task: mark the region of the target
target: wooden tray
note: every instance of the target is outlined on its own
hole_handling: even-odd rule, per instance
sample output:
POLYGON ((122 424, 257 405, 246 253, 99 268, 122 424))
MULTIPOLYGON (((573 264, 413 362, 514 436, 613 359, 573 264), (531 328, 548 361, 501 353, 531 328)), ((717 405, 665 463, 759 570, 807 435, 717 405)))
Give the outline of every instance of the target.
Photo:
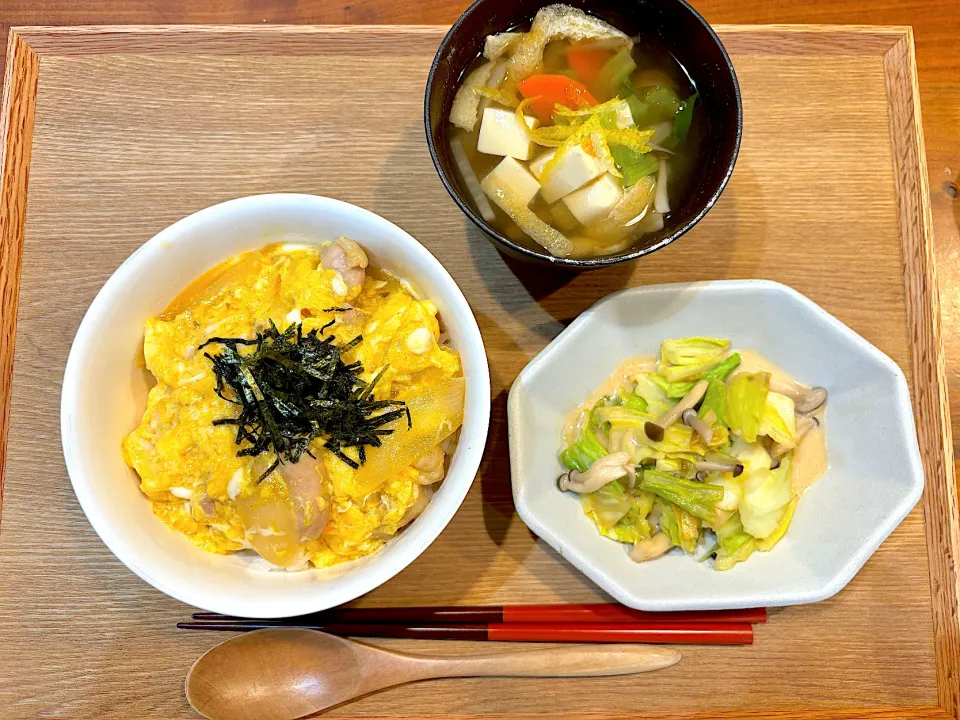
MULTIPOLYGON (((456 518, 423 557, 361 605, 602 601, 601 593, 527 530, 512 509, 507 458, 505 399, 515 375, 564 325, 600 297, 627 285, 720 278, 771 278, 794 286, 895 358, 910 379, 928 483, 923 501, 839 596, 817 605, 774 610, 751 648, 686 647, 681 665, 650 676, 575 681, 443 680, 381 692, 332 713, 360 717, 947 718, 960 711, 957 574, 958 522, 929 210, 911 31, 907 28, 835 27, 719 27, 741 80, 746 120, 742 151, 732 183, 713 212, 687 238, 637 264, 567 278, 506 262, 465 219, 444 192, 426 152, 421 112, 424 78, 444 27, 204 27, 16 28, 9 47, 5 98, 0 226, 0 390, 9 414, 5 495, 0 552, 0 717, 193 717, 181 694, 184 674, 197 655, 226 636, 175 630, 191 609, 158 593, 120 565, 95 536, 74 499, 62 460, 58 435, 59 384, 72 336, 96 291, 123 259, 157 231, 188 213, 228 198, 267 191, 293 191, 332 195, 378 212, 411 232, 437 255, 471 299, 491 360, 494 400, 490 437, 480 477, 456 518), (12 345, 19 282, 16 358, 12 345)), ((434 649, 467 653, 476 647, 448 642, 434 649)))

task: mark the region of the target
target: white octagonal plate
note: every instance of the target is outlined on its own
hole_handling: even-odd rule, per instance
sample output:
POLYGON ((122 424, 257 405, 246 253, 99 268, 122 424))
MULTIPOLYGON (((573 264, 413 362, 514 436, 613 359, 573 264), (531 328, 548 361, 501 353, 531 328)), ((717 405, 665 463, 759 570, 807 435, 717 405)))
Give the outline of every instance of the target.
POLYGON ((523 521, 539 536, 617 600, 633 608, 658 611, 778 606, 814 602, 830 597, 843 588, 920 499, 924 480, 907 384, 901 369, 887 356, 808 299, 784 285, 768 281, 748 280, 650 286, 626 290, 605 298, 581 315, 526 367, 512 387, 509 398, 509 437, 514 502, 523 521), (628 558, 629 546, 602 537, 581 510, 577 496, 557 490, 562 426, 566 417, 628 357, 657 354, 662 339, 701 335, 729 338, 735 348, 756 350, 804 384, 825 386, 830 393, 825 423, 829 465, 827 473, 803 495, 790 528, 783 540, 769 553, 757 553, 731 570, 720 572, 675 549, 662 558, 637 565, 628 558))

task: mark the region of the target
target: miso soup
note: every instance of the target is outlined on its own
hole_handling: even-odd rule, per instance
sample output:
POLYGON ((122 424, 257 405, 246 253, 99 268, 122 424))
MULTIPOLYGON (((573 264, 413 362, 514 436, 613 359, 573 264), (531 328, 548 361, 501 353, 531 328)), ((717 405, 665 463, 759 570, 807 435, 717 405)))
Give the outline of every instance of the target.
POLYGON ((475 210, 495 228, 516 243, 562 257, 598 257, 623 252, 664 227, 664 219, 688 191, 706 134, 696 91, 680 63, 653 37, 630 37, 605 22, 567 5, 552 5, 539 10, 530 29, 488 36, 479 58, 465 73, 450 113, 452 152, 475 210))

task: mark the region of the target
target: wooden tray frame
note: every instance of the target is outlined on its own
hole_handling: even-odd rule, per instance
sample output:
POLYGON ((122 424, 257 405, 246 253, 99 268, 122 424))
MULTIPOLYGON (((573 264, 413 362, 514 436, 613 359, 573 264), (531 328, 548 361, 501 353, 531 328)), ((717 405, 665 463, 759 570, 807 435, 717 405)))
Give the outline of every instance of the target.
MULTIPOLYGON (((956 564, 960 553, 960 520, 946 388, 939 299, 934 258, 931 214, 912 29, 908 27, 812 26, 721 26, 730 53, 748 49, 763 31, 765 43, 773 32, 784 54, 821 49, 832 54, 871 54, 882 58, 888 95, 901 226, 900 230, 908 324, 913 329, 912 370, 915 378, 913 401, 926 480, 923 503, 933 605, 933 625, 939 702, 932 707, 837 710, 657 714, 658 719, 758 718, 812 720, 818 718, 931 719, 960 717, 960 586, 956 564)), ((371 43, 397 29, 381 26, 183 26, 20 27, 10 29, 0 125, 0 392, 0 503, 2 494, 12 377, 19 283, 33 127, 41 58, 46 55, 152 53, 269 54, 309 54, 312 37, 319 33, 360 34, 371 43)), ((596 712, 566 716, 587 720, 602 716, 596 712)), ((554 717, 540 713, 513 717, 554 717)), ((406 33, 428 28, 402 27, 406 33)))

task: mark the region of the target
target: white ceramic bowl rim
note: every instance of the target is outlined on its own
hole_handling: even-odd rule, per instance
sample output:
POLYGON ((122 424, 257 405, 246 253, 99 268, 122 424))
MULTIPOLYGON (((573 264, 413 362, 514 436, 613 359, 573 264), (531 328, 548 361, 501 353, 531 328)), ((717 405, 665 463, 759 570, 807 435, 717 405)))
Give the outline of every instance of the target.
MULTIPOLYGON (((906 378, 897 364, 872 344, 797 291, 780 283, 764 280, 725 280, 719 281, 669 284, 631 288, 606 296, 580 315, 523 369, 511 389, 508 400, 511 465, 514 501, 519 515, 532 531, 621 603, 638 609, 653 611, 700 610, 790 605, 816 602, 832 596, 844 587, 917 503, 922 495, 924 476, 906 378), (541 449, 539 438, 529 436, 529 424, 521 422, 531 385, 544 367, 550 365, 559 348, 580 337, 604 310, 635 299, 660 299, 668 306, 667 298, 710 297, 717 308, 723 307, 723 295, 782 297, 808 313, 823 330, 856 345, 861 354, 887 373, 893 384, 889 400, 898 410, 887 431, 901 443, 902 492, 885 510, 877 525, 863 532, 863 540, 855 547, 842 551, 825 581, 794 588, 786 578, 776 578, 748 590, 726 587, 704 589, 711 580, 744 578, 744 573, 753 573, 758 563, 754 559, 725 573, 696 580, 702 585, 686 587, 683 596, 667 596, 655 591, 636 591, 636 579, 642 576, 656 586, 658 572, 664 571, 668 563, 695 563, 692 558, 674 553, 645 567, 622 561, 615 569, 610 557, 627 554, 617 552, 616 543, 600 537, 577 509, 544 509, 536 503, 546 481, 555 491, 554 479, 560 470, 552 453, 548 466, 554 473, 549 481, 543 479, 543 467, 525 449, 528 442, 541 449), (556 522, 559 517, 590 534, 585 539, 556 522), (622 571, 625 563, 631 576, 627 581, 622 571), (542 470, 539 477, 533 466, 542 470)), ((789 542, 784 542, 764 557, 765 567, 777 563, 789 542)), ((580 389, 580 382, 573 383, 575 392, 582 390, 581 399, 598 387, 602 379, 594 385, 580 389)), ((832 458, 841 457, 843 448, 829 444, 833 436, 828 434, 828 449, 832 458)), ((830 434, 837 428, 828 406, 827 429, 830 434)), ((818 493, 824 488, 822 478, 810 489, 818 493)), ((664 337, 650 338, 651 352, 664 337)), ((812 502, 805 497, 797 516, 812 502)), ((674 338, 698 333, 693 331, 673 334, 674 338)), ((687 572, 690 567, 668 566, 687 572)), ((696 325, 705 334, 709 326, 696 325)), ((554 447, 560 440, 550 437, 554 447)))
MULTIPOLYGON (((61 433, 64 456, 75 494, 87 518, 107 547, 132 571, 159 590, 187 604, 217 612, 250 617, 283 617, 312 612, 342 604, 374 589, 404 569, 428 547, 453 517, 471 486, 481 460, 489 424, 490 408, 489 370, 481 336, 472 311, 458 286, 437 259, 408 233, 375 213, 336 199, 311 195, 278 193, 237 198, 197 211, 159 232, 127 258, 101 288, 81 322, 66 364, 61 399, 61 433), (223 596, 211 587, 196 587, 180 582, 172 573, 155 571, 153 564, 128 546, 109 506, 95 498, 94 485, 98 479, 89 477, 77 427, 83 420, 82 390, 86 359, 99 341, 103 318, 116 298, 137 281, 144 268, 164 261, 164 256, 194 241, 190 236, 198 227, 241 213, 281 213, 284 209, 333 216, 347 224, 361 225, 402 248, 401 253, 416 271, 406 277, 417 285, 417 271, 435 286, 431 298, 442 301, 441 316, 449 330, 454 323, 462 339, 457 344, 468 380, 465 418, 451 470, 423 515, 383 548, 360 560, 335 567, 338 578, 350 573, 356 575, 349 584, 339 583, 337 591, 325 592, 315 584, 304 588, 284 581, 292 576, 328 571, 309 570, 296 573, 268 573, 278 579, 276 596, 267 601, 223 596)), ((209 268, 198 266, 188 282, 209 268)), ((158 520, 157 532, 171 532, 158 520)), ((121 437, 115 438, 119 456, 121 437)))

